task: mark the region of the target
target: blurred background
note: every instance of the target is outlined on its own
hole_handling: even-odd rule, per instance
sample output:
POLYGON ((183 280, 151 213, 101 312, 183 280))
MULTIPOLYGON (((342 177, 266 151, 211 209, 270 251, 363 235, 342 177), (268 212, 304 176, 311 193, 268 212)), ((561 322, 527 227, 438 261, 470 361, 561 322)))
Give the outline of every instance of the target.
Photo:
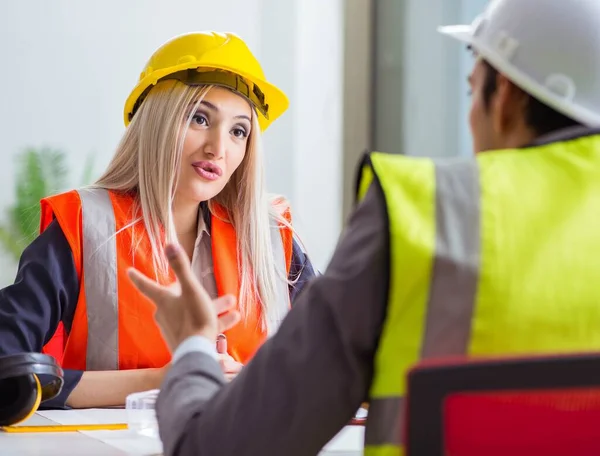
POLYGON ((264 134, 269 191, 286 195, 292 202, 295 224, 316 267, 325 269, 353 203, 355 174, 361 156, 367 149, 422 156, 458 156, 472 153, 466 117, 469 103, 466 80, 472 59, 465 49, 435 32, 438 25, 471 22, 488 0, 168 0, 106 0, 99 2, 75 0, 22 0, 3 3, 0 14, 0 53, 3 63, 0 73, 0 287, 13 282, 20 252, 37 234, 39 196, 91 183, 107 165, 124 130, 123 104, 153 50, 177 34, 200 30, 231 31, 241 36, 260 60, 268 79, 283 89, 292 101, 289 111, 264 134))

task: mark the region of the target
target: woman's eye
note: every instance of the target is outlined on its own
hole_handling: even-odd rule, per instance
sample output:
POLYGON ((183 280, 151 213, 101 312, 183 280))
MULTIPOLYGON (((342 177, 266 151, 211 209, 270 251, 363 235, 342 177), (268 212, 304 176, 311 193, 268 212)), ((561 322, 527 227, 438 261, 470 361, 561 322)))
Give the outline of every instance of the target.
POLYGON ((207 125, 207 121, 206 117, 200 114, 197 114, 193 116, 192 120, 195 124, 200 125, 207 125))
POLYGON ((247 135, 246 131, 244 129, 238 128, 236 128, 232 130, 233 135, 238 138, 245 138, 247 135))

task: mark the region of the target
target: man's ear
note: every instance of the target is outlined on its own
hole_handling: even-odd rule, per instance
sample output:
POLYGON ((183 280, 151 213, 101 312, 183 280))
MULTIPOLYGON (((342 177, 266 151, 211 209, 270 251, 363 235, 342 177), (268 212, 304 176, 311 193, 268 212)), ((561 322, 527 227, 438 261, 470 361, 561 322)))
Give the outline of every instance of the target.
POLYGON ((502 74, 498 73, 496 76, 496 90, 493 97, 492 102, 495 114, 493 120, 495 129, 500 133, 504 133, 511 130, 516 124, 521 123, 528 100, 528 95, 502 74))

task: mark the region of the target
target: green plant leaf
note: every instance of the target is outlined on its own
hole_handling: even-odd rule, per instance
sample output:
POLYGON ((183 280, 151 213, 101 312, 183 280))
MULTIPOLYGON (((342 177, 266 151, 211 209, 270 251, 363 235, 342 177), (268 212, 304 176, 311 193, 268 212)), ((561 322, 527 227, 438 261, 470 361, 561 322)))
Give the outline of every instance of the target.
POLYGON ((47 194, 42 196, 46 196, 57 193, 65 189, 68 181, 68 168, 66 164, 66 157, 63 152, 45 149, 42 149, 40 152, 42 163, 44 163, 44 175, 47 181, 47 194))
POLYGON ((19 154, 16 161, 16 177, 15 202, 8 210, 8 218, 0 235, 0 243, 18 259, 23 249, 33 241, 39 233, 40 213, 40 200, 45 197, 65 190, 68 184, 68 169, 64 152, 47 148, 27 148, 19 154))
MULTIPOLYGON (((18 154, 16 162, 15 202, 8 208, 6 218, 0 228, 0 245, 18 261, 24 249, 38 236, 40 221, 40 199, 67 190, 69 186, 69 169, 66 155, 63 151, 44 147, 45 148, 27 148, 18 154)), ((95 155, 91 153, 86 157, 81 184, 83 186, 90 184, 92 180, 95 155)))
POLYGON ((15 238, 14 234, 12 230, 4 226, 0 226, 0 243, 7 253, 8 253, 15 258, 19 258, 22 252, 21 246, 17 243, 15 243, 15 238))
POLYGON ((89 153, 86 160, 80 185, 85 186, 91 184, 93 177, 94 168, 95 160, 95 156, 93 153, 89 153))
POLYGON ((11 213, 11 220, 17 232, 15 243, 21 242, 20 236, 28 239, 33 239, 35 231, 36 217, 39 221, 39 195, 48 195, 48 180, 45 175, 44 168, 45 166, 43 153, 29 148, 19 159, 19 163, 17 173, 16 196, 16 200, 10 211, 11 213))

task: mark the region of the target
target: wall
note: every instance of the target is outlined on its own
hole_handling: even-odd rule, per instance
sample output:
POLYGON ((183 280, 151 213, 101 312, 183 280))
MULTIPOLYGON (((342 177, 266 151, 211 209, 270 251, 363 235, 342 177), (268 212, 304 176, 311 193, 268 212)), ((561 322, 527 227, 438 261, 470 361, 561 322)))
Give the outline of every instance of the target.
MULTIPOLYGON (((460 134, 459 139, 459 147, 462 154, 470 154, 472 150, 472 142, 470 133, 468 128, 467 119, 470 103, 470 98, 468 94, 468 87, 467 78, 472 68, 474 60, 470 52, 465 51, 464 46, 456 42, 455 47, 460 48, 460 71, 461 76, 460 95, 460 105, 459 116, 461 123, 459 130, 460 134)), ((467 24, 471 23, 475 18, 479 14, 484 10, 489 0, 460 0, 460 12, 461 22, 467 24)))
POLYGON ((401 2, 394 0, 376 1, 376 16, 378 23, 376 37, 376 57, 375 74, 376 100, 374 146, 377 150, 412 155, 435 156, 452 156, 458 153, 458 131, 457 115, 459 100, 457 89, 459 85, 459 73, 458 69, 459 49, 436 31, 437 26, 461 20, 457 0, 409 0, 401 2))
POLYGON ((436 29, 441 25, 468 23, 485 8, 489 0, 408 0, 400 2, 396 0, 376 0, 375 66, 374 71, 376 108, 374 112, 374 149, 419 156, 455 156, 472 154, 472 149, 467 120, 469 103, 467 77, 471 69, 472 59, 464 45, 438 33, 436 29))
POLYGON ((285 0, 262 0, 261 47, 266 65, 265 70, 280 82, 290 97, 291 107, 275 133, 268 132, 265 136, 269 156, 268 171, 272 190, 285 193, 290 199, 294 208, 295 225, 315 265, 321 270, 325 268, 333 251, 341 228, 342 206, 342 154, 343 54, 343 20, 344 0, 285 0))
POLYGON ((376 108, 373 98, 374 91, 373 82, 373 65, 375 61, 373 37, 375 28, 374 5, 377 0, 346 0, 344 15, 344 51, 343 132, 344 136, 343 153, 343 216, 345 220, 354 208, 358 166, 365 151, 372 149, 373 143, 373 114, 376 108))
MULTIPOLYGON (((96 175, 106 166, 123 132, 122 113, 124 101, 153 50, 172 36, 189 31, 207 29, 235 32, 243 37, 263 64, 267 76, 289 94, 292 108, 266 132, 267 178, 269 189, 291 198, 298 229, 316 265, 324 268, 336 242, 340 227, 341 202, 342 0, 331 0, 325 3, 314 0, 219 0, 174 0, 167 2, 156 0, 106 0, 102 2, 75 2, 71 0, 23 0, 3 5, 0 15, 0 52, 6 65, 0 75, 0 130, 2 139, 0 177, 0 207, 6 207, 13 199, 13 156, 25 146, 49 146, 62 148, 68 152, 75 186, 89 152, 95 155, 96 175)), ((9 263, 2 265, 4 284, 12 280, 15 267, 9 263)))

